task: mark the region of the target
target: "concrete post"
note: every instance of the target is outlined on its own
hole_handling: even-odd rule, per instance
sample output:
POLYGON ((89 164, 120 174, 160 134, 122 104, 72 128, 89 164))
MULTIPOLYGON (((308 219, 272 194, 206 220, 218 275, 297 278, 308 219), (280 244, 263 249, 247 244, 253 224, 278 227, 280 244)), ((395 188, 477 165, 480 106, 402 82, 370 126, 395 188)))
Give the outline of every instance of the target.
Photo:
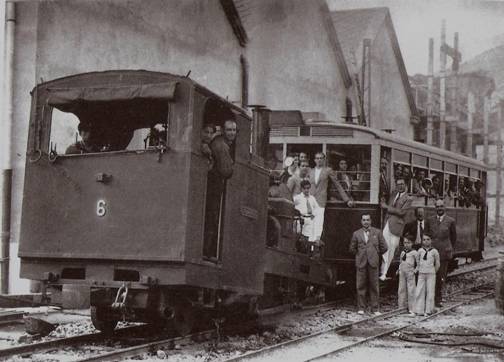
POLYGON ((489 152, 488 141, 488 134, 489 116, 490 108, 489 110, 490 102, 489 97, 485 95, 484 102, 484 106, 483 127, 483 162, 488 165, 488 156, 489 152))
POLYGON ((2 166, 2 220, 0 260, 1 265, 0 292, 6 295, 9 291, 9 279, 11 216, 12 172, 12 160, 11 147, 13 116, 13 88, 15 33, 16 20, 15 3, 9 0, 5 5, 5 67, 4 72, 5 78, 4 85, 4 108, 2 114, 2 127, 1 132, 4 138, 2 151, 3 155, 2 166))
POLYGON ((444 48, 446 43, 446 21, 444 18, 442 21, 441 35, 440 54, 440 121, 440 125, 439 129, 440 148, 446 149, 446 89, 446 64, 447 58, 446 53, 444 48))
POLYGON ((496 192, 495 215, 495 226, 500 229, 500 212, 501 202, 502 175, 502 133, 502 127, 501 127, 503 119, 502 120, 503 114, 502 110, 503 103, 502 101, 498 103, 497 114, 497 138, 496 153, 497 157, 496 168, 496 192))
POLYGON ((467 128, 466 154, 470 157, 473 157, 473 115, 475 111, 474 96, 473 92, 469 92, 467 98, 467 104, 468 112, 467 119, 468 121, 467 128))
POLYGON ((426 141, 428 145, 433 145, 433 77, 434 69, 433 65, 434 57, 434 42, 433 38, 429 38, 429 47, 428 70, 428 82, 427 105, 427 128, 426 141))

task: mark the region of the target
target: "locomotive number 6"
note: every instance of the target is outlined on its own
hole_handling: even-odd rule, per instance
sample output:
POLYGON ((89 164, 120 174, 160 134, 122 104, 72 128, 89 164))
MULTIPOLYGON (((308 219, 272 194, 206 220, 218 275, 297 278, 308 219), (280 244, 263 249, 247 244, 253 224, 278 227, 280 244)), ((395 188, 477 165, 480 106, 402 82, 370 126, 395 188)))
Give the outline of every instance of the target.
POLYGON ((106 209, 106 201, 101 199, 97 201, 96 212, 99 217, 101 217, 105 216, 107 210, 106 209))

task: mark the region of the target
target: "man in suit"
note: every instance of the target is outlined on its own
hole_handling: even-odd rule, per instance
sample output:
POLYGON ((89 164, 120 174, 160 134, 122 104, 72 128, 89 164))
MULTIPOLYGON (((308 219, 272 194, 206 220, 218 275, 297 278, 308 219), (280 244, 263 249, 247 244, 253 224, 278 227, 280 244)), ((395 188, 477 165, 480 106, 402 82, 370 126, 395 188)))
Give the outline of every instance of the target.
POLYGON ((401 237, 409 210, 413 199, 408 195, 406 187, 406 181, 401 175, 395 178, 396 189, 391 195, 388 206, 383 198, 381 201, 381 206, 387 213, 383 235, 387 243, 388 252, 383 257, 383 262, 381 271, 380 280, 385 281, 389 267, 392 262, 401 237))
POLYGON ((224 134, 214 137, 209 145, 213 162, 212 168, 208 172, 205 211, 204 240, 203 255, 209 258, 218 258, 219 254, 218 246, 223 228, 222 218, 223 208, 222 206, 225 199, 227 180, 232 177, 234 164, 235 152, 235 145, 237 134, 237 126, 236 121, 230 119, 223 121, 224 127, 224 134))
POLYGON ((315 156, 315 167, 310 172, 309 179, 311 186, 310 194, 314 196, 320 208, 320 209, 314 220, 315 235, 317 236, 317 240, 319 240, 322 234, 324 221, 325 206, 327 201, 329 178, 336 188, 341 199, 346 203, 348 207, 353 207, 353 201, 347 193, 343 189, 339 183, 333 170, 328 167, 325 167, 325 154, 319 151, 315 156))
POLYGON ((428 219, 427 227, 427 232, 431 235, 433 241, 432 246, 439 251, 440 259, 440 267, 436 275, 435 298, 435 303, 436 307, 442 307, 442 290, 445 279, 446 280, 448 265, 453 256, 453 250, 457 240, 455 220, 445 213, 445 208, 444 201, 440 199, 435 201, 436 215, 428 219))
POLYGON ((366 308, 366 294, 368 294, 369 304, 371 309, 376 315, 380 315, 378 301, 379 293, 378 269, 381 256, 387 251, 387 246, 380 229, 371 227, 371 215, 365 212, 361 217, 362 228, 354 232, 351 239, 349 251, 355 256, 357 297, 358 307, 358 313, 363 315, 366 308))
POLYGON ((415 210, 415 214, 416 220, 407 223, 404 228, 403 233, 404 238, 407 234, 411 235, 414 249, 417 250, 422 246, 422 241, 424 232, 426 228, 427 221, 424 218, 425 211, 423 207, 417 207, 415 210))
POLYGON ((384 197, 387 201, 390 195, 389 185, 388 170, 388 163, 387 159, 383 157, 380 161, 380 179, 379 194, 380 198, 384 197))

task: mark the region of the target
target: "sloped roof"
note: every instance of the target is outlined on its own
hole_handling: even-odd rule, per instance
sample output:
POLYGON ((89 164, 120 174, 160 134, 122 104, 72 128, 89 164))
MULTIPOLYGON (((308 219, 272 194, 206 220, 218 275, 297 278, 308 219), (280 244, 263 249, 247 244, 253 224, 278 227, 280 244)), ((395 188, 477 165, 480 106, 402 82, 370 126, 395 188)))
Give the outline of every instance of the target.
POLYGON ((370 8, 348 10, 336 11, 331 12, 331 17, 333 21, 347 64, 352 64, 357 63, 356 66, 360 66, 361 57, 359 51, 364 39, 369 39, 374 40, 384 24, 392 43, 392 47, 397 63, 400 74, 411 112, 412 116, 418 117, 418 113, 410 85, 408 76, 396 34, 388 8, 384 7, 370 8))

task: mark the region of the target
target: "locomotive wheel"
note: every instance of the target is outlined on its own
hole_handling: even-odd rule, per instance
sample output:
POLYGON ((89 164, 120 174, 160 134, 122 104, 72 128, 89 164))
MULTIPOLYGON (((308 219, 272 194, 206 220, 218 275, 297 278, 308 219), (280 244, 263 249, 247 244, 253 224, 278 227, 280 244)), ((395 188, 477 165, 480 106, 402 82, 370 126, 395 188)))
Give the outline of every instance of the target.
POLYGON ((181 336, 185 336, 191 333, 195 327, 196 321, 196 309, 189 304, 183 303, 177 303, 173 308, 173 326, 176 332, 181 336))
POLYGON ((111 319, 107 319, 108 311, 106 308, 101 307, 91 306, 91 320, 94 327, 98 330, 106 334, 112 334, 116 326, 117 326, 118 320, 111 319))

